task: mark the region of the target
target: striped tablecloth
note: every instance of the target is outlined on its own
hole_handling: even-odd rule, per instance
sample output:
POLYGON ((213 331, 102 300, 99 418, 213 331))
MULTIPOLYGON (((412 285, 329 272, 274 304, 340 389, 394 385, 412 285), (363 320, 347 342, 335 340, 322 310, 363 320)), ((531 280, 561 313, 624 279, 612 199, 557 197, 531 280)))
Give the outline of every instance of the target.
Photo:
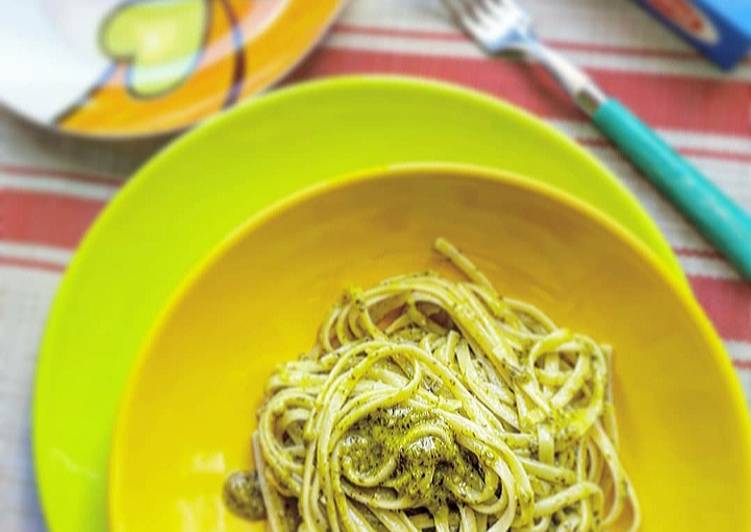
MULTIPOLYGON (((29 437, 29 407, 35 361, 46 314, 59 280, 83 233, 133 170, 169 139, 113 143, 64 138, 29 125, 0 109, 0 530, 7 532, 43 530, 43 523, 35 496, 29 437)), ((391 73, 435 78, 475 88, 530 110, 579 141, 604 162, 635 193, 660 226, 677 253, 698 298, 722 336, 747 393, 751 399, 751 285, 742 282, 721 257, 653 190, 564 97, 539 79, 538 73, 521 65, 487 58, 449 24, 438 0, 354 0, 322 45, 287 82, 352 73, 391 73)), ((751 62, 747 61, 731 74, 721 73, 627 0, 520 0, 536 18, 540 36, 585 68, 604 88, 630 106, 742 205, 751 210, 751 62)))

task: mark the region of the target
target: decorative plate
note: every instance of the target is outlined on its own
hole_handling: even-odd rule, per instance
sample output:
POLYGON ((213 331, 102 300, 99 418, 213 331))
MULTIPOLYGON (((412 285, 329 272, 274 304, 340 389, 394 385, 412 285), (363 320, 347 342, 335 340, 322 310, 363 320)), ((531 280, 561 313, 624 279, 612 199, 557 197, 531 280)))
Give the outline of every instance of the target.
POLYGON ((0 102, 34 122, 83 136, 128 137, 161 134, 183 129, 266 88, 284 76, 322 36, 345 0, 119 0, 24 0, 5 10, 0 26, 0 102))

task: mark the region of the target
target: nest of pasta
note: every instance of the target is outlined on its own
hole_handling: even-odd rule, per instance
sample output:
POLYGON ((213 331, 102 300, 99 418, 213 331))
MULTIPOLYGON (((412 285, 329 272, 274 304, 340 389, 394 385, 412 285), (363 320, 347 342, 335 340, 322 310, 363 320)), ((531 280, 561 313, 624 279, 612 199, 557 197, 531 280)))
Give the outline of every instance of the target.
POLYGON ((617 435, 610 381, 611 350, 586 336, 556 326, 543 312, 528 304, 500 296, 482 273, 452 245, 440 238, 434 246, 467 277, 457 282, 429 272, 392 278, 366 290, 349 290, 323 323, 315 349, 298 360, 282 365, 269 379, 266 398, 259 410, 259 428, 253 436, 258 485, 272 530, 420 531, 601 530, 627 519, 634 530, 639 524, 638 502, 617 454, 617 435))

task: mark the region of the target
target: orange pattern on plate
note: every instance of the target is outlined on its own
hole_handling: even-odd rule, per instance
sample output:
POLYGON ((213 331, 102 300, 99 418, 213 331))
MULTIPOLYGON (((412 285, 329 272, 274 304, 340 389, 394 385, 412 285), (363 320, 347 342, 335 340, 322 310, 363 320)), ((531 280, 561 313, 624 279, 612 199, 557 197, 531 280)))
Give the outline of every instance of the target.
POLYGON ((127 77, 129 63, 125 60, 118 61, 99 83, 80 100, 58 117, 57 122, 61 128, 88 134, 126 136, 173 131, 189 126, 252 94, 265 89, 286 73, 315 41, 342 4, 342 0, 287 0, 280 9, 277 0, 206 0, 210 9, 205 40, 193 70, 185 81, 165 93, 153 98, 138 97, 128 88, 127 77))

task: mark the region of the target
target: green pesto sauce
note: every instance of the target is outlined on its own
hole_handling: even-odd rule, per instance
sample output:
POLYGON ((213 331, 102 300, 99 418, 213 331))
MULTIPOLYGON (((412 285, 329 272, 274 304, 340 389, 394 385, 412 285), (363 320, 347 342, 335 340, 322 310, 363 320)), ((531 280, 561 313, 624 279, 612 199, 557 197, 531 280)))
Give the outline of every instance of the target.
POLYGON ((449 503, 457 498, 454 492, 461 497, 468 489, 481 490, 485 479, 479 474, 479 461, 476 456, 460 448, 455 441, 453 433, 443 420, 426 411, 400 407, 395 407, 376 411, 353 426, 345 438, 345 459, 350 460, 353 467, 359 474, 368 475, 377 472, 390 457, 395 457, 397 462, 396 469, 383 485, 394 489, 398 495, 410 498, 418 505, 433 508, 449 503), (444 435, 418 435, 419 431, 429 425, 444 435))
POLYGON ((233 473, 226 479, 223 490, 225 503, 232 512, 239 516, 252 521, 262 520, 266 518, 266 511, 261 491, 257 471, 243 471, 233 473))
POLYGON ((283 506, 281 510, 282 514, 281 517, 283 530, 290 532, 297 532, 302 521, 298 508, 298 500, 295 498, 283 498, 282 500, 283 506))

